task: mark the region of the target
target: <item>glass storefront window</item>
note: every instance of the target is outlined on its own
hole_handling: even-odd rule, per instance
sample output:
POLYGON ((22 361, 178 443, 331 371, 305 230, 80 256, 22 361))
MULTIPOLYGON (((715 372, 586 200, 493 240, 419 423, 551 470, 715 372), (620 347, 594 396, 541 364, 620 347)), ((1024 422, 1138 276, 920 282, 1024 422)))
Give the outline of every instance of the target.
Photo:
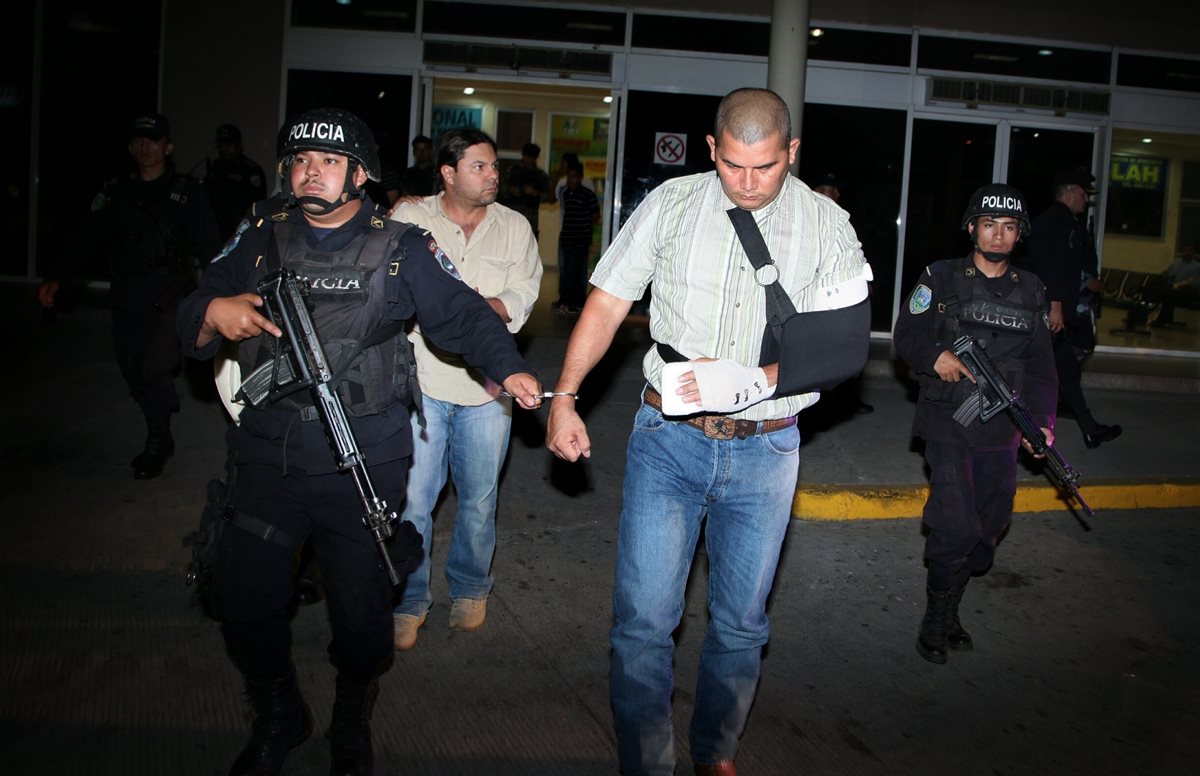
MULTIPOLYGON (((408 165, 412 78, 408 76, 320 71, 292 69, 288 71, 286 112, 287 120, 280 128, 279 144, 285 139, 283 134, 291 119, 308 110, 326 106, 335 105, 359 116, 372 129, 385 175, 393 173, 401 176, 408 165)), ((385 207, 391 206, 383 187, 371 181, 366 189, 372 200, 385 207)))
POLYGON ((996 130, 994 125, 915 118, 913 123, 909 189, 906 217, 903 268, 901 278, 901 304, 913 287, 919 275, 927 265, 938 260, 966 256, 970 245, 962 226, 962 216, 969 197, 978 187, 992 182, 996 130))
MULTIPOLYGON (((71 13, 55 12, 48 3, 42 12, 43 56, 38 88, 42 94, 36 128, 39 148, 37 223, 37 275, 51 271, 64 252, 70 231, 63 224, 77 225, 91 209, 91 203, 107 182, 131 174, 136 169, 128 150, 128 125, 133 117, 156 110, 159 87, 160 37, 163 13, 160 0, 139 0, 125 4, 89 0, 75 4, 71 13)), ((86 279, 108 281, 111 271, 101 256, 79 257, 78 270, 86 279)), ((4 261, 3 274, 25 274, 26 255, 10 253, 4 261)), ((21 201, 14 204, 26 211, 21 226, 27 224, 28 163, 22 168, 21 201)), ((11 126, 1 121, 8 132, 20 130, 22 121, 14 118, 11 126)), ((30 50, 14 44, 12 54, 30 50)), ((12 147, 28 149, 28 139, 12 147)), ((169 116, 176 124, 177 135, 179 117, 169 116)))
POLYGON ((872 330, 890 332, 894 290, 903 168, 906 115, 904 111, 869 108, 808 104, 805 108, 800 153, 800 178, 813 187, 822 177, 831 175, 838 182, 839 204, 848 212, 875 277, 872 289, 872 330))
POLYGON ((1074 49, 1061 46, 1035 45, 967 38, 920 35, 918 42, 918 68, 1089 83, 1109 84, 1112 53, 1099 50, 1074 49))
POLYGON ((1122 53, 1118 59, 1117 85, 1194 92, 1200 92, 1200 60, 1193 60, 1122 53))
POLYGON ((1117 128, 1113 132, 1111 156, 1101 184, 1107 186, 1105 227, 1101 259, 1102 271, 1130 273, 1124 292, 1116 286, 1106 289, 1105 323, 1098 327, 1098 343, 1102 345, 1200 352, 1200 292, 1173 285, 1196 269, 1194 257, 1200 235, 1200 135, 1117 128), (1140 298, 1141 305, 1130 307, 1140 287, 1154 290, 1140 298), (1172 325, 1165 324, 1164 304, 1170 303, 1172 325))
POLYGON ((536 40, 612 46, 624 45, 626 15, 622 12, 541 7, 534 5, 502 5, 483 3, 446 2, 442 0, 428 0, 424 3, 423 32, 442 35, 496 38, 504 40, 536 40))
POLYGON ((1099 180, 1098 171, 1092 169, 1094 134, 1090 131, 1079 131, 1020 126, 1013 126, 1009 133, 1009 156, 1007 182, 1021 191, 1032 219, 1053 204, 1053 183, 1057 172, 1082 167, 1092 171, 1099 180))
POLYGON ((633 16, 631 44, 635 48, 708 52, 767 57, 769 52, 770 26, 768 22, 745 21, 687 16, 638 13, 633 16))
POLYGON ((624 224, 648 193, 669 178, 714 170, 706 137, 712 132, 713 122, 721 97, 715 96, 633 91, 628 95, 620 210, 618 226, 624 224), (664 134, 669 136, 670 152, 664 154, 658 150, 664 134))
POLYGON ((414 32, 416 28, 416 0, 358 0, 352 3, 332 2, 328 0, 293 0, 291 24, 295 26, 305 27, 365 30, 375 32, 414 32))

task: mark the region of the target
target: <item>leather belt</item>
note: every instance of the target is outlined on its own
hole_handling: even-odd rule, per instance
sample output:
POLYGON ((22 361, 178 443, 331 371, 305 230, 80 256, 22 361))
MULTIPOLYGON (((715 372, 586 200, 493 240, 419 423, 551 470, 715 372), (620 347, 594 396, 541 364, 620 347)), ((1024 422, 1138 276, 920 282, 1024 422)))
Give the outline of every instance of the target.
MULTIPOLYGON (((740 439, 762 434, 767 434, 795 426, 797 422, 796 416, 760 421, 752 421, 731 418, 727 415, 715 414, 699 414, 679 418, 673 422, 685 423, 701 430, 706 437, 719 440, 740 439)), ((649 385, 644 392, 644 404, 658 410, 662 411, 662 398, 659 392, 649 385)))

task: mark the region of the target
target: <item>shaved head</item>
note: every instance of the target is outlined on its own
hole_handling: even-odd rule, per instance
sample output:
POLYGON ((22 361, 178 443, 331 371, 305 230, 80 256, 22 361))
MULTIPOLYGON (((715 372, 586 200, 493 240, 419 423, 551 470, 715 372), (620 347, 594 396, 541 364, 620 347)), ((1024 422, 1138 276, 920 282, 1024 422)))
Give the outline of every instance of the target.
POLYGON ((760 142, 778 134, 782 146, 787 146, 791 138, 790 114, 787 106, 779 96, 771 90, 755 88, 742 88, 729 93, 721 102, 717 112, 713 137, 718 141, 725 135, 744 144, 750 145, 760 142))

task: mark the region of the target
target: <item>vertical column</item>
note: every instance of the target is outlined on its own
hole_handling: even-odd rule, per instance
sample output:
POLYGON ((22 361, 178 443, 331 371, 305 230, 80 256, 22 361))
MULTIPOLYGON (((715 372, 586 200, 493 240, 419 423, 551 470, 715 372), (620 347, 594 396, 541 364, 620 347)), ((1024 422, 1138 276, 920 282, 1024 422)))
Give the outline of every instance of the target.
MULTIPOLYGON (((768 88, 778 93, 788 106, 792 121, 792 137, 800 137, 803 114, 810 8, 810 0, 773 0, 768 67, 768 88)), ((798 174, 799 154, 796 164, 791 167, 792 174, 798 174)))

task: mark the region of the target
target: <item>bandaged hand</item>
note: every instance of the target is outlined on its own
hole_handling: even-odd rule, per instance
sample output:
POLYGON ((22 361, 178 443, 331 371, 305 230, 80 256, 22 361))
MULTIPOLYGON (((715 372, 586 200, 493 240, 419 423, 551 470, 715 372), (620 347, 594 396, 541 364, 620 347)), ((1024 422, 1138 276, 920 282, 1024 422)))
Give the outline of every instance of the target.
POLYGON ((769 385, 764 370, 760 367, 746 367, 726 358, 710 361, 698 361, 670 364, 664 367, 663 380, 664 415, 685 415, 699 412, 722 413, 739 411, 771 397, 776 388, 769 385), (676 393, 679 377, 691 371, 699 394, 699 402, 685 404, 676 393))

